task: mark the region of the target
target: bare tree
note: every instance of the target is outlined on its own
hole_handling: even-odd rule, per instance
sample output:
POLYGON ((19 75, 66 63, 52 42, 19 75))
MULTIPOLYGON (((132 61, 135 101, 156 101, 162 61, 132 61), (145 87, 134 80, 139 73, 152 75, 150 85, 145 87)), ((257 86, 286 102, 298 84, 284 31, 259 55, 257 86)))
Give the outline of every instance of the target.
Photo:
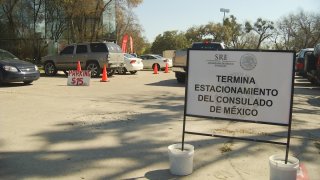
POLYGON ((292 49, 296 50, 304 48, 313 47, 320 39, 320 14, 316 14, 308 13, 301 11, 296 14, 289 14, 288 16, 284 17, 278 21, 277 26, 277 33, 274 39, 275 44, 277 48, 292 49))
POLYGON ((261 45, 262 42, 268 38, 270 38, 273 34, 274 27, 274 23, 271 21, 263 20, 262 18, 258 18, 256 22, 252 25, 247 21, 245 24, 245 29, 247 33, 253 31, 258 34, 259 38, 256 47, 256 49, 259 49, 261 45))
POLYGON ((11 36, 15 35, 15 33, 17 29, 17 27, 15 15, 15 9, 19 1, 20 0, 11 0, 9 1, 2 1, 1 6, 2 9, 4 13, 4 17, 5 16, 8 23, 8 30, 9 28, 12 33, 10 33, 10 37, 11 36))
POLYGON ((139 5, 142 1, 143 0, 119 0, 121 1, 116 1, 116 33, 117 41, 119 44, 122 40, 123 35, 127 34, 132 37, 134 46, 133 52, 134 51, 138 53, 142 53, 144 50, 145 45, 146 47, 146 38, 142 36, 143 30, 132 9, 133 8, 139 5))

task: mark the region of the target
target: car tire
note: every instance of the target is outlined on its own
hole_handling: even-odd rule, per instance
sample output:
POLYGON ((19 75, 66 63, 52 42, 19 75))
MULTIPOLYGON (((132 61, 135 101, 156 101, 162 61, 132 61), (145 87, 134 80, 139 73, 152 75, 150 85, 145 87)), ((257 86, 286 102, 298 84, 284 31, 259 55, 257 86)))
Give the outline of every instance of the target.
POLYGON ((138 72, 136 71, 130 71, 130 74, 136 74, 138 72))
POLYGON ((86 67, 86 70, 90 70, 91 72, 91 76, 94 77, 99 77, 101 73, 101 69, 98 63, 94 62, 89 62, 86 67))
POLYGON ((126 75, 127 69, 125 67, 120 69, 122 70, 119 72, 119 74, 126 75))
POLYGON ((110 77, 114 75, 115 74, 115 70, 113 69, 109 70, 107 70, 107 76, 110 77))
POLYGON ((45 63, 44 66, 44 70, 46 75, 49 76, 55 76, 57 73, 57 69, 52 61, 49 61, 45 63))
POLYGON ((3 82, 3 76, 1 70, 0 72, 0 85, 4 84, 3 83, 2 80, 3 82))
POLYGON ((69 71, 65 70, 63 71, 66 76, 68 76, 68 72, 69 71))

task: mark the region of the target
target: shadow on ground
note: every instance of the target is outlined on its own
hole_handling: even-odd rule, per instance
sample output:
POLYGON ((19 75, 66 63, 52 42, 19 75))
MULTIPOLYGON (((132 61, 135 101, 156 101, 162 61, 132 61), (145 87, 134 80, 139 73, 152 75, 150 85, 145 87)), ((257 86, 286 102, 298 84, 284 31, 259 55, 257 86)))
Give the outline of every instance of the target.
POLYGON ((145 85, 155 86, 159 86, 174 87, 185 87, 185 84, 183 83, 178 83, 176 79, 170 79, 168 80, 161 81, 154 83, 147 84, 145 85))
MULTIPOLYGON (((144 168, 149 167, 168 162, 167 151, 167 146, 175 142, 169 142, 174 131, 182 132, 182 129, 175 129, 169 125, 174 121, 182 124, 181 118, 184 106, 183 104, 184 97, 173 94, 166 94, 157 97, 156 103, 154 97, 135 97, 119 99, 99 99, 94 101, 103 101, 107 100, 116 103, 123 103, 123 107, 129 107, 133 104, 141 104, 145 109, 149 109, 149 113, 131 114, 126 111, 122 112, 117 119, 106 119, 108 115, 98 120, 89 118, 80 121, 76 120, 56 125, 60 130, 58 131, 40 132, 32 136, 43 139, 48 143, 43 148, 36 151, 0 151, 0 177, 4 179, 50 178, 55 179, 81 172, 98 168, 97 163, 103 160, 110 163, 102 165, 106 171, 105 175, 101 175, 100 179, 120 179, 126 175, 144 168), (107 136, 110 137, 116 137, 120 145, 111 146, 106 142, 102 141, 103 145, 99 147, 85 147, 86 142, 107 136), (62 143, 71 144, 79 141, 85 145, 81 148, 62 150, 47 150, 51 147, 58 145, 62 143), (124 159, 130 160, 133 165, 123 167, 114 172, 114 163, 124 159), (181 103, 174 103, 171 101, 181 101, 181 103), (136 135, 140 131, 145 133, 136 135), (160 136, 162 140, 159 141, 160 136)), ((247 154, 254 156, 267 150, 262 149, 255 151, 252 147, 259 146, 260 143, 252 142, 246 142, 244 146, 238 149, 234 149, 219 156, 208 156, 206 162, 197 162, 195 169, 202 168, 227 159, 231 156, 244 156, 247 154)), ((309 146, 315 146, 315 142, 307 137, 302 137, 299 145, 291 146, 291 151, 298 156, 299 160, 311 162, 315 159, 310 154, 303 155, 309 146)), ((230 140, 218 138, 204 138, 201 140, 187 142, 198 148, 216 149, 226 142, 230 142, 230 140)), ((169 173, 168 169, 161 168, 147 171, 139 177, 131 177, 127 179, 145 178, 150 180, 157 179, 173 179, 178 178, 169 173)), ((320 128, 315 128, 311 130, 293 130, 291 134, 309 134, 307 133, 319 134, 320 128)), ((295 91, 296 95, 310 95, 310 99, 319 100, 313 95, 319 93, 312 90, 305 92, 298 89, 295 91)), ((295 109, 293 113, 314 113, 319 114, 319 109, 307 108, 309 109, 295 109)), ((163 86, 170 86, 177 83, 173 80, 169 80, 148 85, 163 86)), ((277 132, 272 136, 268 137, 271 140, 276 141, 284 137, 285 131, 277 132)), ((253 134, 247 138, 258 139, 262 136, 253 134)), ((89 179, 84 175, 77 179, 89 179)), ((318 108, 318 104, 313 102, 309 105, 315 104, 318 108)), ((285 150, 282 146, 278 148, 285 150)), ((295 102, 296 105, 301 102, 295 102)), ((177 143, 181 140, 177 139, 177 143)))
POLYGON ((32 86, 32 82, 31 84, 25 84, 22 82, 17 82, 15 83, 0 83, 0 88, 10 88, 21 87, 28 86, 32 86))

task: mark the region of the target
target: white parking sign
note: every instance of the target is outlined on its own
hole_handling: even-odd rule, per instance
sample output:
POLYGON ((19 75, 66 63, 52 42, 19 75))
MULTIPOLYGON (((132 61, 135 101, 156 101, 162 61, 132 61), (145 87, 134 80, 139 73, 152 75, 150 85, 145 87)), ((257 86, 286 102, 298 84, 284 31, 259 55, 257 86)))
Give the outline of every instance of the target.
POLYGON ((275 124, 289 124, 291 110, 293 79, 293 68, 294 52, 274 51, 220 51, 194 50, 190 49, 188 59, 188 74, 186 108, 186 115, 194 116, 215 117, 275 124))
POLYGON ((70 70, 68 73, 68 78, 67 85, 70 86, 89 86, 90 84, 91 75, 91 71, 87 70, 81 71, 74 70, 70 70))

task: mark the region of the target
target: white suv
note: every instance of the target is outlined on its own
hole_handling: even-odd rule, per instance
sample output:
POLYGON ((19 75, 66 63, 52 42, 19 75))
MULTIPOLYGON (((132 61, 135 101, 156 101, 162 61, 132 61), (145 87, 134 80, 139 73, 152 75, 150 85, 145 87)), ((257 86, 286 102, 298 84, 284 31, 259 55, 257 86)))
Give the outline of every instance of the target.
POLYGON ((110 42, 93 42, 89 43, 84 43, 72 44, 67 46, 57 55, 46 56, 41 59, 41 61, 44 65, 45 74, 49 76, 53 76, 57 74, 57 71, 61 70, 67 73, 68 70, 75 70, 77 67, 77 62, 80 61, 81 67, 82 69, 91 70, 91 77, 99 77, 102 71, 101 70, 106 63, 108 76, 112 76, 115 72, 123 66, 124 62, 124 56, 121 49, 117 44, 110 42))

